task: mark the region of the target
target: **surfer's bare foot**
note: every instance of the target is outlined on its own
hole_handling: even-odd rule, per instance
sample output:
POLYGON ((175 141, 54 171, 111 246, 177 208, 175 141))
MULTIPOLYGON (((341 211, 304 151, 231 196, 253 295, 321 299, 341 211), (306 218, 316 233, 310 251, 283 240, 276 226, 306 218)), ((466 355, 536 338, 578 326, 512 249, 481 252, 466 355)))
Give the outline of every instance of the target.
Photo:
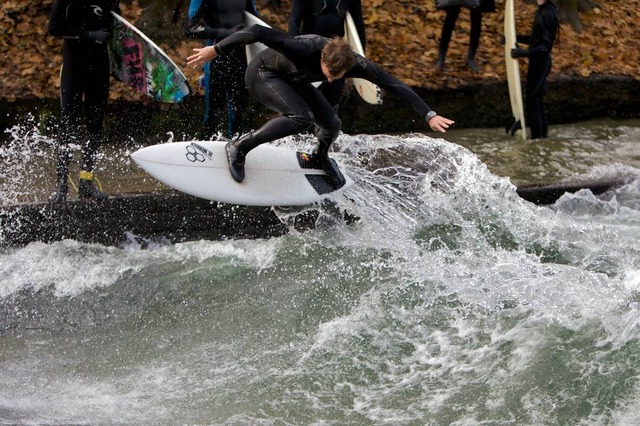
POLYGON ((245 176, 245 154, 236 147, 232 142, 228 142, 225 147, 226 152, 228 161, 229 167, 230 172, 234 180, 240 183, 244 180, 245 176))

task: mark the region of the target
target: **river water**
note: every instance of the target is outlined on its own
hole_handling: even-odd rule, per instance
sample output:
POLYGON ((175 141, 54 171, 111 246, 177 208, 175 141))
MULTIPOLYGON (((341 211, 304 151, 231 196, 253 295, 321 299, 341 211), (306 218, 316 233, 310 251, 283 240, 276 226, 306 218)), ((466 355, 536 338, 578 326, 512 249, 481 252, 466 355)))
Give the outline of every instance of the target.
MULTIPOLYGON (((439 140, 430 134, 340 136, 335 154, 357 183, 334 201, 361 219, 347 226, 320 214, 315 230, 270 239, 213 241, 109 247, 68 241, 0 249, 0 424, 175 425, 443 425, 640 424, 640 181, 640 123, 603 121, 553 127, 550 141, 517 142, 495 129, 457 129, 439 140), (551 182, 571 178, 608 178, 631 175, 630 183, 598 198, 586 191, 564 196, 553 206, 538 207, 517 197, 514 184, 551 182)), ((48 140, 18 131, 4 147, 3 197, 8 203, 28 193, 15 173, 32 180, 37 166, 46 169, 48 140), (15 154, 16 142, 22 147, 21 161, 15 154)), ((135 148, 135 143, 110 151, 101 160, 102 168, 125 172, 132 170, 124 154, 135 148)), ((155 185, 136 170, 127 185, 155 185)), ((280 141, 287 147, 311 142, 305 137, 280 141)))

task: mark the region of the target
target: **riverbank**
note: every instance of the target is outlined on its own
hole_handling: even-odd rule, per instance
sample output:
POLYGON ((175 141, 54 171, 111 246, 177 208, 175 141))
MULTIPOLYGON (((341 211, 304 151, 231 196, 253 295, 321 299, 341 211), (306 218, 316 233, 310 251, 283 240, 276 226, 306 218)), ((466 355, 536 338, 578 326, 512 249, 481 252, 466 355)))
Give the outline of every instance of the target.
MULTIPOLYGON (((640 81, 628 76, 594 76, 587 77, 562 77, 548 82, 545 106, 549 124, 561 124, 596 118, 631 118, 640 117, 640 81)), ((155 141, 164 140, 169 130, 184 139, 197 138, 201 127, 204 99, 202 95, 196 95, 186 99, 182 104, 174 105, 146 102, 120 101, 109 103, 104 132, 108 141, 115 143, 130 139, 155 141)), ((431 90, 423 88, 415 88, 416 92, 434 109, 443 115, 455 119, 455 128, 503 127, 511 115, 506 82, 488 82, 454 88, 431 90)), ((344 132, 352 134, 426 131, 426 126, 411 107, 396 97, 388 93, 382 106, 374 106, 366 103, 351 89, 346 91, 340 111, 344 132)), ((26 99, 10 102, 0 99, 0 141, 7 138, 6 130, 22 123, 29 122, 41 129, 44 134, 54 134, 59 114, 59 101, 55 99, 26 99)), ((253 102, 247 115, 246 131, 259 126, 271 113, 253 102)))

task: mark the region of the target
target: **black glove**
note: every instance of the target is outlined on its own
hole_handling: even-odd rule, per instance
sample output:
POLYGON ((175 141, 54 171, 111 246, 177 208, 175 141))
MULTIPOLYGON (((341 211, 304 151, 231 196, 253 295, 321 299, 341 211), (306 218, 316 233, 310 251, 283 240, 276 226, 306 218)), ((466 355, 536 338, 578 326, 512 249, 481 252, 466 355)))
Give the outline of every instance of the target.
POLYGON ((524 57, 528 57, 529 55, 529 53, 527 49, 518 48, 514 48, 512 49, 511 50, 511 57, 515 59, 516 58, 524 57))
POLYGON ((506 40, 505 41, 505 37, 506 36, 502 35, 500 37, 500 44, 503 45, 505 44, 506 40))
POLYGON ((109 37, 110 36, 110 32, 106 29, 98 29, 100 30, 92 31, 88 31, 86 34, 87 39, 91 40, 99 44, 103 44, 109 37))

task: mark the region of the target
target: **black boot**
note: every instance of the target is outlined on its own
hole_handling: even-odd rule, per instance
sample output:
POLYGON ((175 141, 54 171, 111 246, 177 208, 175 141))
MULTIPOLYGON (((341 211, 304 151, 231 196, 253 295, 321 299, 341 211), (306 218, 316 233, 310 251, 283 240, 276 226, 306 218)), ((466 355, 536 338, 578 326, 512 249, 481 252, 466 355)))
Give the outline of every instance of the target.
POLYGON ((467 62, 467 64, 473 73, 478 73, 479 71, 479 69, 473 57, 468 57, 467 62))
POLYGON ((78 194, 80 198, 85 199, 91 199, 97 201, 103 201, 108 198, 107 194, 106 194, 95 188, 93 184, 94 176, 92 172, 81 171, 78 190, 78 194))
POLYGON ((470 45, 467 57, 467 64, 473 73, 477 73, 479 72, 479 68, 476 63, 475 60, 476 53, 477 49, 477 46, 470 45))
POLYGON ((229 167, 230 172, 234 180, 240 183, 244 180, 245 176, 245 163, 246 153, 238 148, 239 140, 234 142, 228 142, 225 147, 225 149, 227 156, 229 167))
POLYGON ((446 53, 444 54, 441 53, 438 58, 437 62, 436 63, 436 67, 438 71, 443 71, 445 67, 445 61, 446 53))
POLYGON ((56 176, 57 181, 54 193, 49 198, 49 202, 58 204, 66 202, 68 191, 68 170, 70 159, 70 155, 66 146, 59 146, 57 153, 56 176))

